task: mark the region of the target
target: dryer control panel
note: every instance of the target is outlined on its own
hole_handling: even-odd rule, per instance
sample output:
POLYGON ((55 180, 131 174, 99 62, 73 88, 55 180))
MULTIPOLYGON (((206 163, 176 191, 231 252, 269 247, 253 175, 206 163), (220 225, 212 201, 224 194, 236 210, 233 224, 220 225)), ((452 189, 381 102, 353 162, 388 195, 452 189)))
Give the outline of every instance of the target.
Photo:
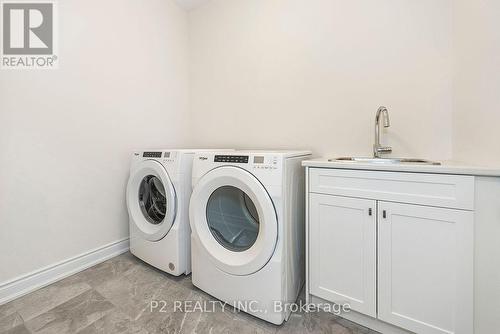
POLYGON ((262 169, 269 170, 277 168, 277 160, 278 160, 276 156, 252 155, 253 156, 245 155, 214 155, 214 162, 219 163, 247 164, 250 168, 257 169, 262 169))
POLYGON ((249 156, 237 155, 215 155, 214 162, 234 163, 241 163, 245 164, 249 162, 249 156))
POLYGON ((193 182, 198 182, 198 179, 207 173, 219 167, 230 166, 241 168, 249 172, 259 179, 259 181, 267 186, 273 185, 277 185, 281 186, 283 181, 284 164, 285 160, 282 155, 271 152, 250 152, 237 151, 233 152, 201 152, 197 153, 193 162, 192 177, 193 175, 193 182))
POLYGON ((253 157, 253 170, 257 169, 257 170, 261 169, 268 170, 277 169, 278 158, 275 156, 262 156, 256 155, 254 156, 253 157))

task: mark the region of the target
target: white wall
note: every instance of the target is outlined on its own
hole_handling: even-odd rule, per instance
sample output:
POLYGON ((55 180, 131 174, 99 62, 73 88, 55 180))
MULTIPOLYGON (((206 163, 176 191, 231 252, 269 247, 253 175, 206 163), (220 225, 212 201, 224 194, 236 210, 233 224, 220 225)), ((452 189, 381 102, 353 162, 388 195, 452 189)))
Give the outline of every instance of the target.
POLYGON ((454 53, 455 57, 454 102, 454 155, 458 160, 471 161, 478 164, 493 165, 500 165, 500 70, 500 21, 498 17, 500 10, 500 2, 496 0, 455 0, 454 5, 454 53))
POLYGON ((60 69, 51 71, 0 71, 0 283, 32 271, 128 236, 128 219, 125 206, 124 191, 127 179, 131 152, 134 148, 172 146, 181 146, 186 140, 185 134, 188 102, 187 45, 187 15, 171 0, 123 0, 89 1, 65 0, 59 2, 60 27, 59 31, 60 69))
POLYGON ((190 13, 191 95, 191 125, 195 134, 193 144, 228 145, 239 147, 311 148, 318 154, 372 154, 374 113, 381 104, 389 107, 392 123, 386 138, 394 148, 394 155, 446 159, 452 158, 452 21, 451 0, 252 0, 213 0, 190 13))

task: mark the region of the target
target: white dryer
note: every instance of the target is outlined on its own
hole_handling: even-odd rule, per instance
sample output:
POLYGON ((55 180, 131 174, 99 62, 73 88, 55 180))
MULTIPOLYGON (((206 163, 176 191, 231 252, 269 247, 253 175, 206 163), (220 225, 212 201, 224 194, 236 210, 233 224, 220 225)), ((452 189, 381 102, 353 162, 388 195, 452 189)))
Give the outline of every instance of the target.
POLYGON ((289 304, 295 302, 304 282, 304 192, 304 173, 300 161, 310 158, 310 151, 237 151, 233 152, 205 152, 196 154, 193 165, 193 191, 190 203, 191 244, 192 254, 192 278, 193 284, 213 296, 255 316, 278 325, 289 318, 290 312, 289 304))
POLYGON ((189 202, 192 189, 191 180, 192 165, 194 155, 197 150, 149 150, 134 152, 131 167, 126 193, 126 199, 129 216, 130 240, 130 249, 131 253, 154 267, 173 275, 189 274, 191 270, 190 255, 190 229, 188 216, 189 202))

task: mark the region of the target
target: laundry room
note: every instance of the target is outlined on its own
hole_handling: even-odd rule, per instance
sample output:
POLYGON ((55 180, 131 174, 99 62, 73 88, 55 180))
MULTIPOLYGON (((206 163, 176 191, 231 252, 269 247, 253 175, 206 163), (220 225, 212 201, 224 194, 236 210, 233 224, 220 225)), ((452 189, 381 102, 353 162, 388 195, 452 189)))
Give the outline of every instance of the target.
POLYGON ((185 333, 488 334, 500 332, 500 133, 497 128, 500 123, 500 1, 487 0, 0 0, 0 333, 185 333))

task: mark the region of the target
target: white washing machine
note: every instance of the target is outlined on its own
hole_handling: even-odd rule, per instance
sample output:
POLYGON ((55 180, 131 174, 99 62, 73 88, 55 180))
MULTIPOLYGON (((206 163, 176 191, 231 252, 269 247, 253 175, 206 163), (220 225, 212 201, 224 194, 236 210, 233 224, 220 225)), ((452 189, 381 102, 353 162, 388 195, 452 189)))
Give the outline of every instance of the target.
POLYGON ((304 151, 237 151, 196 153, 193 165, 193 190, 189 209, 191 227, 192 275, 193 284, 213 296, 243 311, 275 324, 279 324, 288 319, 291 310, 285 306, 295 302, 304 282, 304 223, 304 172, 300 161, 310 158, 310 152, 304 151))
POLYGON ((190 253, 190 229, 188 216, 189 202, 192 189, 191 180, 192 165, 194 155, 197 150, 149 150, 134 152, 129 179, 126 192, 126 199, 129 216, 130 240, 130 249, 131 253, 154 267, 173 275, 189 274, 191 270, 190 253))

